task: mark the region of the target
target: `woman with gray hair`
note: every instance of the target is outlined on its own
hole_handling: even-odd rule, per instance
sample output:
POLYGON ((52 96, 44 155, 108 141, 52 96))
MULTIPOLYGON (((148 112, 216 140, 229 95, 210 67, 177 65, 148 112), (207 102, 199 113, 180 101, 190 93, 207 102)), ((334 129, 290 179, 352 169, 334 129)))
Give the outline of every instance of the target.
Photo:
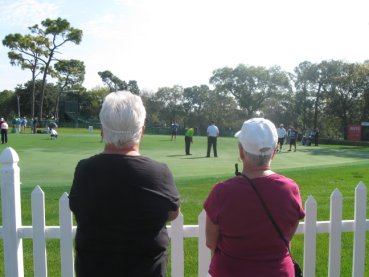
POLYGON ((254 118, 244 122, 242 128, 236 135, 239 141, 239 156, 243 163, 243 168, 242 172, 235 171, 237 176, 217 184, 213 188, 204 204, 206 212, 206 243, 212 253, 212 258, 209 270, 209 274, 214 277, 244 277, 251 276, 266 277, 273 276, 277 277, 282 276, 290 277, 294 276, 294 265, 289 252, 289 244, 301 219, 305 216, 298 186, 294 181, 271 170, 271 162, 276 152, 278 139, 277 130, 272 122, 263 118, 254 118))
POLYGON ((140 97, 126 91, 119 91, 107 95, 100 111, 103 139, 105 146, 103 152, 86 159, 79 161, 75 171, 73 182, 69 197, 70 207, 75 216, 77 227, 75 242, 75 268, 77 277, 112 276, 127 276, 148 277, 165 276, 166 272, 168 237, 166 222, 173 220, 179 215, 179 197, 172 174, 166 165, 140 155, 139 148, 144 131, 146 112, 140 97))

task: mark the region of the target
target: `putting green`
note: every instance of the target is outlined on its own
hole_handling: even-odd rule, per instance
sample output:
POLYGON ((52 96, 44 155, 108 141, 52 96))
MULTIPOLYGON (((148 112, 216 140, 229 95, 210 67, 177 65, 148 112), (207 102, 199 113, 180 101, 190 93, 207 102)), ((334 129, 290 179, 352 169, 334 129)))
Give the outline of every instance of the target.
MULTIPOLYGON (((71 185, 75 166, 79 160, 101 152, 103 148, 103 144, 100 140, 99 132, 89 133, 85 130, 81 130, 77 133, 64 132, 60 128, 58 140, 50 140, 47 134, 10 134, 8 145, 1 145, 0 152, 6 147, 13 147, 20 157, 21 180, 22 186, 49 185, 71 185)), ((166 163, 172 171, 176 179, 192 177, 230 176, 234 175, 234 164, 239 162, 241 170, 241 164, 238 158, 237 138, 218 138, 218 158, 205 158, 207 144, 206 137, 194 137, 194 142, 191 146, 191 155, 186 157, 184 149, 184 137, 179 135, 175 141, 170 141, 170 136, 158 135, 144 135, 141 146, 141 154, 166 163)), ((307 167, 321 167, 366 162, 369 158, 369 147, 356 147, 312 146, 308 147, 298 145, 297 152, 287 152, 288 146, 284 146, 284 150, 276 155, 273 161, 272 166, 275 171, 307 167)))

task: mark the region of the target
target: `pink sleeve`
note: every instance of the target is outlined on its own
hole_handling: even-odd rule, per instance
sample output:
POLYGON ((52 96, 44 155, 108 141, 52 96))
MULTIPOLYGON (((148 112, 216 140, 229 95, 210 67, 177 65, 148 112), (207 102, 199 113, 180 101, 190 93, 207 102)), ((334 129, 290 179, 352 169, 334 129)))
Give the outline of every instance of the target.
POLYGON ((213 223, 219 225, 218 218, 220 208, 218 196, 219 186, 217 185, 219 184, 215 185, 209 194, 203 206, 207 214, 213 223))
POLYGON ((293 194, 296 201, 298 205, 299 213, 299 219, 303 219, 305 216, 305 212, 303 208, 303 205, 300 193, 299 188, 297 184, 295 184, 295 189, 293 190, 293 194))

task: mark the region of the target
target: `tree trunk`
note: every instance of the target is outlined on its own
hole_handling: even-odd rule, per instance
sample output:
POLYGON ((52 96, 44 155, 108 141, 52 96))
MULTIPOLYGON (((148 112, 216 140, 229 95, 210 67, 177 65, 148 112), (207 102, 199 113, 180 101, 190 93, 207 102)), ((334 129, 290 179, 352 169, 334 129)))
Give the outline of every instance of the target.
POLYGON ((315 101, 314 106, 314 129, 315 131, 318 127, 318 111, 320 99, 320 94, 322 85, 323 84, 319 83, 318 91, 317 92, 315 101))

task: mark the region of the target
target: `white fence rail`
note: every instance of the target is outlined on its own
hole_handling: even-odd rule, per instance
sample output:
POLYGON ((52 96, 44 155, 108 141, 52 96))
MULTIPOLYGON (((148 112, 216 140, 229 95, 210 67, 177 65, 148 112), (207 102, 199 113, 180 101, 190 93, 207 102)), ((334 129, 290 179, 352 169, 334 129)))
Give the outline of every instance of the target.
MULTIPOLYGON (((45 226, 45 200, 44 193, 38 185, 31 194, 32 218, 32 226, 23 226, 21 222, 20 175, 18 164, 19 158, 16 152, 11 148, 7 148, 1 153, 0 161, 2 165, 1 174, 1 189, 3 226, 0 226, 0 237, 4 242, 4 268, 6 277, 24 277, 24 272, 22 239, 29 238, 33 240, 34 276, 40 277, 48 275, 47 264, 46 239, 60 239, 61 271, 61 277, 74 277, 73 241, 76 228, 72 222, 72 214, 69 208, 67 192, 63 194, 59 201, 59 226, 45 226)), ((352 277, 364 277, 365 271, 365 253, 366 233, 369 229, 369 221, 366 217, 367 201, 367 189, 361 181, 357 186, 355 192, 355 213, 354 220, 342 220, 342 195, 337 188, 331 195, 330 221, 317 221, 317 204, 313 197, 309 196, 305 204, 306 217, 304 222, 299 223, 297 234, 304 234, 304 257, 303 266, 304 276, 309 277, 315 276, 316 266, 316 238, 318 233, 330 233, 329 248, 328 277, 340 276, 341 260, 341 233, 346 232, 352 232, 354 236, 352 264, 352 277)), ((184 238, 198 238, 198 276, 205 277, 210 261, 210 253, 205 245, 205 211, 198 216, 198 225, 184 225, 182 213, 168 228, 171 239, 171 276, 176 277, 182 277, 186 275, 184 271, 184 238)))

